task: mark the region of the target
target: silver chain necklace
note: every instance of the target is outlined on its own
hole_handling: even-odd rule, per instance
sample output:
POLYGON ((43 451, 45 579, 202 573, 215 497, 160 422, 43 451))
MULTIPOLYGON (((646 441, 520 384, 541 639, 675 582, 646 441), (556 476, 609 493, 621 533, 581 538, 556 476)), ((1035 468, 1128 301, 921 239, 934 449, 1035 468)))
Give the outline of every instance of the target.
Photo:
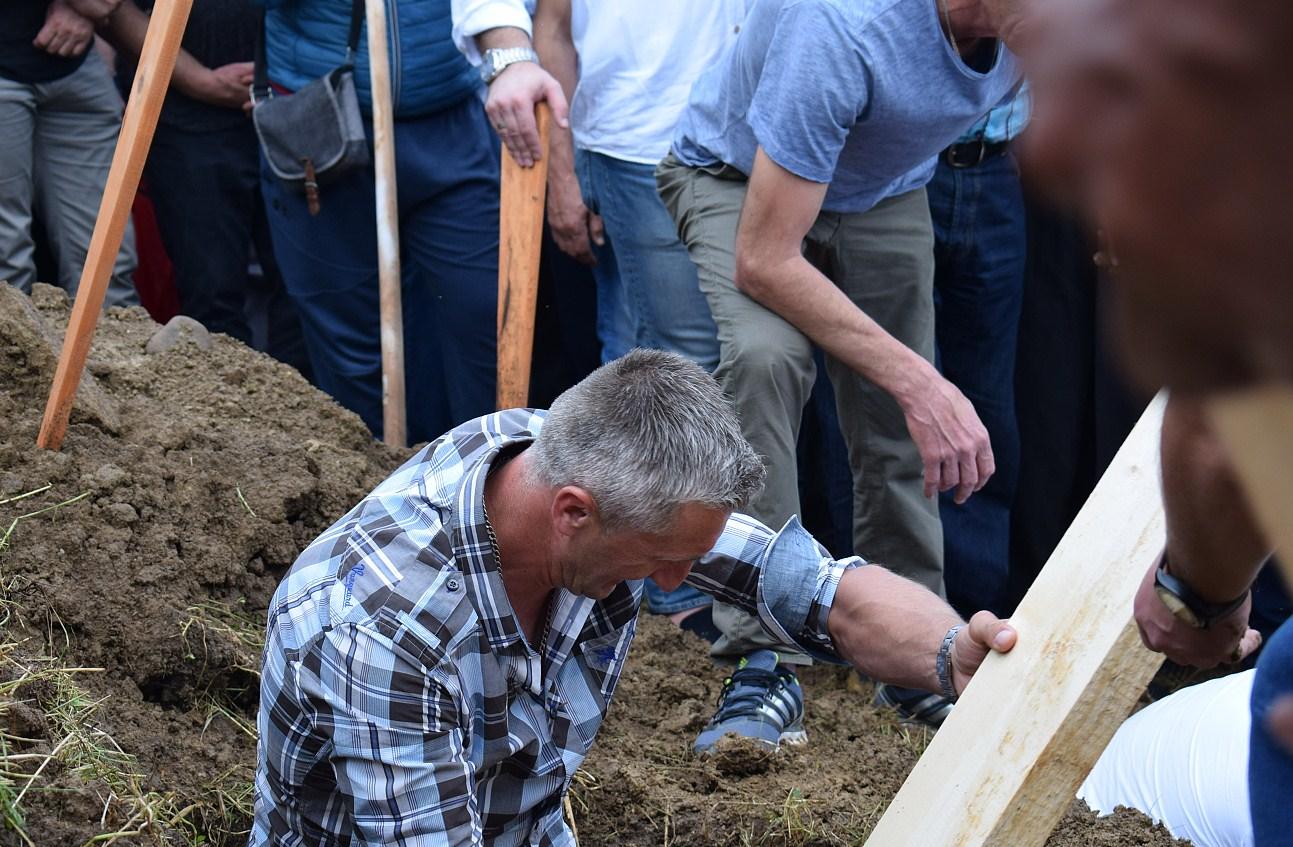
POLYGON ((487 507, 482 497, 482 505, 485 521, 485 527, 488 539, 490 543, 493 554, 501 571, 501 554, 496 534, 494 528, 490 519, 487 507))
MULTIPOLYGON (((486 532, 495 560, 501 572, 501 554, 497 536, 490 518, 484 498, 482 498, 482 510, 484 515, 486 532)), ((549 639, 552 623, 552 609, 549 608, 543 632, 539 644, 544 645, 549 639)))
POLYGON ((955 51, 960 55, 960 50, 959 45, 952 29, 950 12, 948 0, 939 0, 939 2, 943 15, 948 37, 955 51))

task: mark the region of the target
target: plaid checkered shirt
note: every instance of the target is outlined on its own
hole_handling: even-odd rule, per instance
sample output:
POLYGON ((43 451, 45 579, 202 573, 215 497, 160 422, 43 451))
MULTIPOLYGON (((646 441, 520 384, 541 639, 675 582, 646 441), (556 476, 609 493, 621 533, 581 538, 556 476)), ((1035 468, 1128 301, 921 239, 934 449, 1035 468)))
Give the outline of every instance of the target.
MULTIPOLYGON (((499 451, 534 440, 546 413, 518 408, 465 423, 420 451, 310 545, 292 567, 271 601, 263 666, 252 847, 320 845, 573 845, 560 802, 603 720, 632 641, 643 589, 641 581, 622 583, 603 601, 558 590, 553 596, 546 635, 535 651, 525 638, 512 612, 487 534, 482 504, 486 474, 499 451)), ((826 621, 840 576, 862 560, 835 561, 793 520, 777 534, 746 516, 733 515, 713 550, 694 564, 687 582, 753 614, 779 639, 826 658, 834 656, 826 621)))

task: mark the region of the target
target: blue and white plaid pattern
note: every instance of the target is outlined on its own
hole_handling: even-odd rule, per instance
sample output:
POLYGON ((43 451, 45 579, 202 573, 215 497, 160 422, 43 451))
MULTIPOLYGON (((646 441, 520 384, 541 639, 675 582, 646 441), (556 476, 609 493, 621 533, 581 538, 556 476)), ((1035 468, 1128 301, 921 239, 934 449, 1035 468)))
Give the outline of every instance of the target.
MULTIPOLYGON (((642 582, 623 583, 600 602, 561 590, 554 595, 550 627, 538 653, 532 651, 515 620, 486 534, 482 500, 486 473, 500 450, 534 440, 546 413, 518 408, 471 421, 430 443, 310 545, 297 560, 271 601, 263 667, 252 846, 357 845, 573 845, 560 800, 599 729, 625 661, 641 600, 642 582)), ((835 562, 793 520, 778 534, 739 514, 731 519, 715 548, 694 566, 688 582, 760 617, 769 631, 821 656, 834 654, 825 622, 841 575, 862 561, 835 562)))

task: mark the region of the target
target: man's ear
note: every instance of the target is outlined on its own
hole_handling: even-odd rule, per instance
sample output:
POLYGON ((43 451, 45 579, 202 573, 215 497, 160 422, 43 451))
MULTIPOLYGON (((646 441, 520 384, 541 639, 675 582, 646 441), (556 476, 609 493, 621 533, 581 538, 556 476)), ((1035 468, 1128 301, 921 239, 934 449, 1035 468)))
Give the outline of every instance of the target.
POLYGON ((568 485, 557 490, 552 502, 552 516, 554 528, 559 535, 571 536, 590 527, 597 527, 600 522, 596 501, 588 491, 578 486, 568 485))

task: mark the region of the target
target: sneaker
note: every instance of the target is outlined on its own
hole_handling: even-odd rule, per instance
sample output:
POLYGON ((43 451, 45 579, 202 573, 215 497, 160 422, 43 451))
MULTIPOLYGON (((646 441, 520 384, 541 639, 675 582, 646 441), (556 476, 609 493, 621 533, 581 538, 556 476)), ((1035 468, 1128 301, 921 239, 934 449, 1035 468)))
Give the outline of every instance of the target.
POLYGON ((773 751, 782 743, 801 744, 807 739, 803 724, 804 705, 802 691, 795 673, 785 666, 780 666, 778 653, 768 650, 759 650, 742 658, 735 671, 725 682, 714 717, 696 739, 694 749, 697 754, 711 753, 721 738, 727 735, 748 738, 773 751))
POLYGON ((918 689, 903 687, 877 682, 874 703, 877 707, 889 708, 897 711, 901 722, 907 724, 923 724, 935 729, 939 728, 954 706, 954 702, 943 696, 918 689))

